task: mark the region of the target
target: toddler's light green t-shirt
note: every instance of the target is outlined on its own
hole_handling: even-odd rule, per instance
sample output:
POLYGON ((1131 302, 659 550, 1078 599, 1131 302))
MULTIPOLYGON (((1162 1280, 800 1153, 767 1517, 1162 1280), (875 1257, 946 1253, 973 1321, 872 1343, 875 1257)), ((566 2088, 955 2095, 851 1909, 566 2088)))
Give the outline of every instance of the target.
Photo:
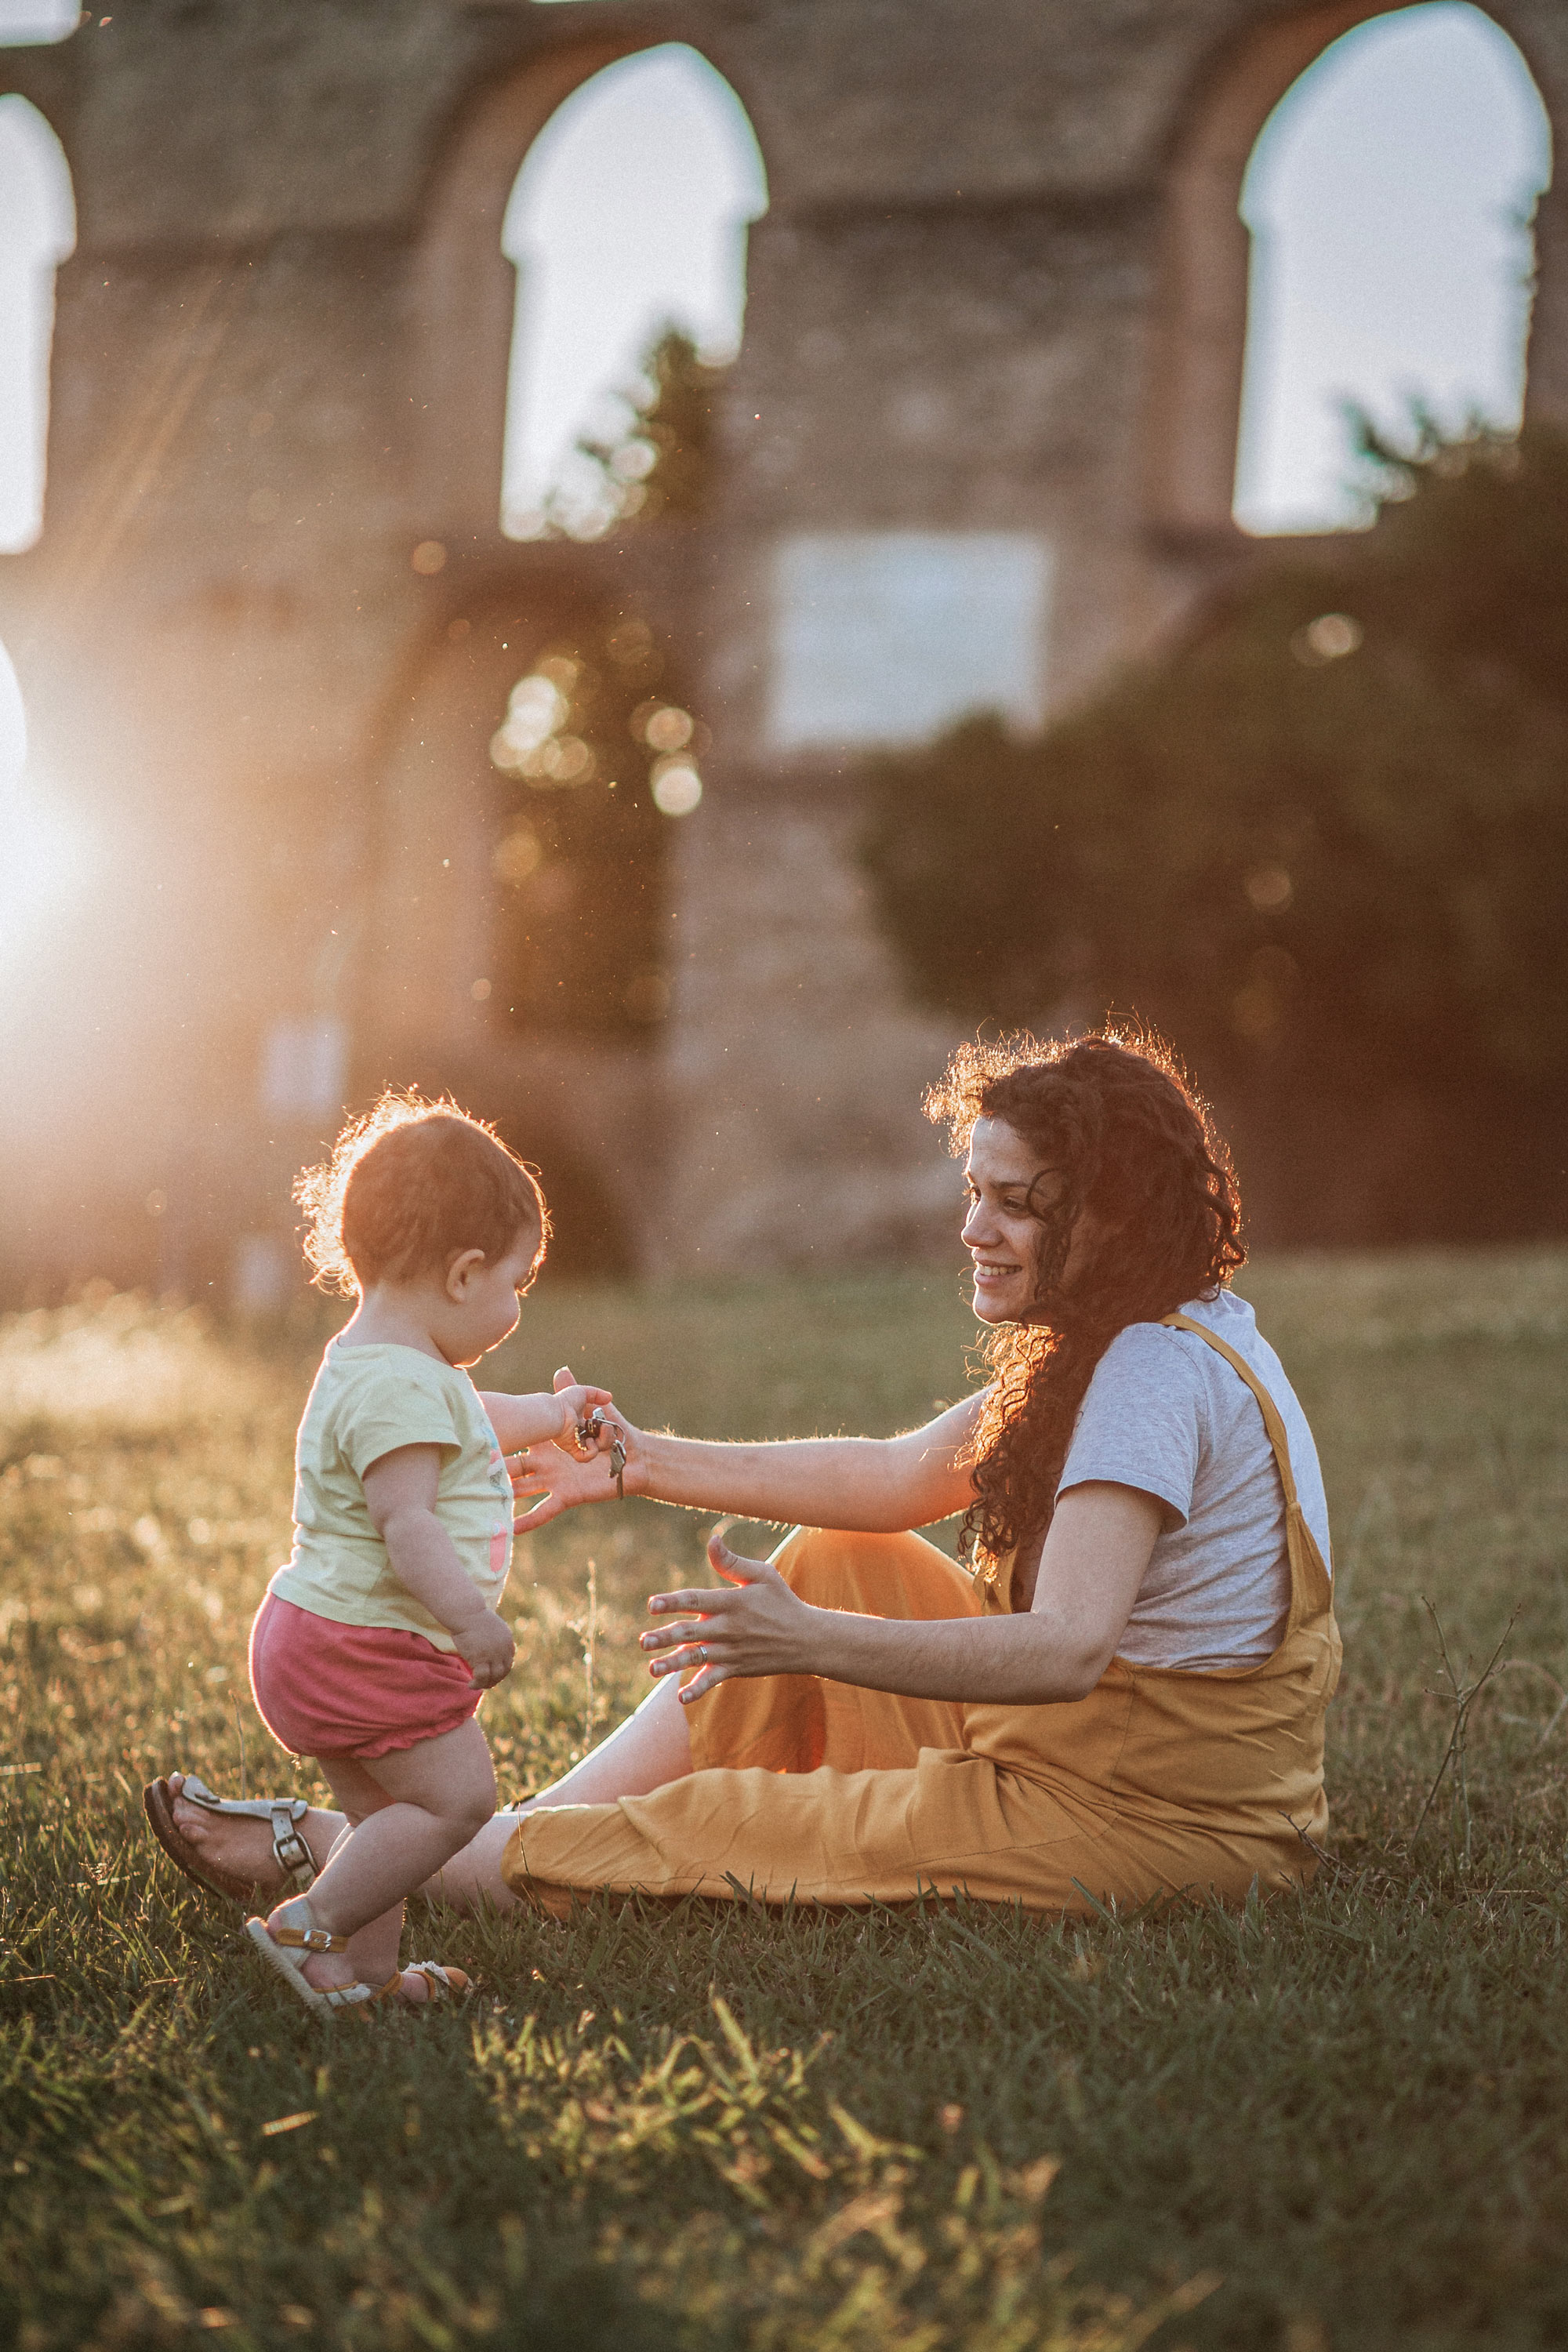
POLYGON ((398 1580, 369 1517, 362 1480, 370 1465, 398 1447, 434 1444, 442 1454, 436 1510, 464 1567, 489 1608, 498 1605, 510 1564, 513 1498, 497 1438, 468 1374, 409 1347, 387 1342, 345 1347, 336 1339, 328 1346, 307 1402, 297 1442, 293 1554, 271 1579, 269 1591, 298 1607, 340 1623, 410 1630, 447 1653, 456 1649, 451 1633, 398 1580))

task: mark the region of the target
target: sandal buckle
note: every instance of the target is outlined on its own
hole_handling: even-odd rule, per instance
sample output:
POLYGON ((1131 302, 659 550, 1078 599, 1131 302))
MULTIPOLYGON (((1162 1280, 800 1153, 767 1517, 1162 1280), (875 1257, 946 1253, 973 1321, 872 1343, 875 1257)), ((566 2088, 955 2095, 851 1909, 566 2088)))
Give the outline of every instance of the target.
POLYGON ((274 1859, 285 1880, 300 1893, 307 1892, 318 1875, 312 1854, 294 1822, 304 1810, 298 1801, 273 1801, 270 1811, 274 1859))
POLYGON ((291 1829, 286 1833, 275 1834, 273 1850, 276 1861, 286 1874, 292 1874, 307 1869, 314 1875, 314 1864, 309 1848, 298 1832, 291 1829))
POLYGON ((334 1939, 330 1931, 318 1927, 313 1927, 302 1933, 301 1943, 304 1948, 312 1952, 325 1952, 332 1949, 334 1939))

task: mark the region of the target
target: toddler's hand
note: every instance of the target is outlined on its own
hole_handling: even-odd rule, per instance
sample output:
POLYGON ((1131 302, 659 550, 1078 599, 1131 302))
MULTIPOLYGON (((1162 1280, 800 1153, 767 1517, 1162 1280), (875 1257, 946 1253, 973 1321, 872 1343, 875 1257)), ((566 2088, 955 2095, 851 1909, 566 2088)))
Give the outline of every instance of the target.
POLYGON ((464 1631, 453 1633, 457 1649, 471 1670, 471 1687, 483 1690, 495 1686, 511 1672, 515 1655, 515 1645, 510 1630, 494 1611, 487 1611, 464 1631))
POLYGON ((556 1399, 564 1410, 562 1438, 573 1439, 578 1428, 596 1408, 608 1408, 613 1402, 612 1392, 590 1386, 573 1383, 554 1389, 556 1399))

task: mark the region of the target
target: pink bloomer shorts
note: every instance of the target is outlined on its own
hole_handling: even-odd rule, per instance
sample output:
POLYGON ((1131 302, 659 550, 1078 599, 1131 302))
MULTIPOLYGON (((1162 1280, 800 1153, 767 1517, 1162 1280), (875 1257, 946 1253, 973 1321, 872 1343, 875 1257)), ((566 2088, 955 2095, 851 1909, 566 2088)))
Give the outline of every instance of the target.
POLYGON ((475 1713, 483 1694, 471 1686, 470 1668, 458 1654, 444 1652, 411 1630, 349 1625, 315 1615, 268 1591, 252 1624, 248 1670, 255 1703, 268 1728, 284 1748, 298 1756, 349 1755, 370 1760, 457 1729, 475 1713))

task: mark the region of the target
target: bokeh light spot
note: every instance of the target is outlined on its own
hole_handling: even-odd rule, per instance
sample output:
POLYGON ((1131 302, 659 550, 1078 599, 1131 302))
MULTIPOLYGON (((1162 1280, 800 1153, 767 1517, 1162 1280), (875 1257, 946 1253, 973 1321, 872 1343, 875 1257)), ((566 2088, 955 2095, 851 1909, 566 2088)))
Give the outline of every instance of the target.
POLYGON ((703 789, 700 774, 694 764, 679 757, 657 761, 651 776, 652 795, 656 805, 665 816, 680 817, 691 813, 701 801, 703 789))
POLYGON ((1355 653, 1365 640, 1362 625, 1352 616, 1342 613, 1329 613, 1319 616, 1295 633, 1290 640, 1291 653, 1305 667, 1319 667, 1355 653))
POLYGON ((492 869, 497 880, 515 888, 527 881, 542 863, 543 849, 534 827, 521 820, 510 829, 497 845, 492 858, 492 869))
POLYGON ((1259 866, 1247 876, 1244 887, 1248 902, 1259 912, 1271 912, 1280 910, 1289 904, 1293 894, 1293 885, 1289 872, 1276 863, 1259 866))
POLYGON ((655 709, 645 723, 644 734, 647 743, 658 752, 671 753, 684 750, 690 741, 693 734, 695 722, 688 712, 673 705, 655 709))

